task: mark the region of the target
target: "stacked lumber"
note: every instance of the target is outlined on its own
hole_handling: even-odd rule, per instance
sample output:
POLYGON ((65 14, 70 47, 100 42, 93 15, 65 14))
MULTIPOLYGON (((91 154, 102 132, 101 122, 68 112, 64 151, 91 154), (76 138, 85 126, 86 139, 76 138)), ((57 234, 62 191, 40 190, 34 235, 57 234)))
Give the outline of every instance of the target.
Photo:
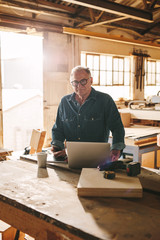
POLYGON ((135 140, 134 144, 140 146, 144 146, 153 144, 157 144, 157 136, 153 136, 155 137, 150 137, 139 140, 135 140))
POLYGON ((0 151, 0 161, 6 160, 7 158, 7 156, 11 156, 13 151, 11 150, 1 148, 0 151))

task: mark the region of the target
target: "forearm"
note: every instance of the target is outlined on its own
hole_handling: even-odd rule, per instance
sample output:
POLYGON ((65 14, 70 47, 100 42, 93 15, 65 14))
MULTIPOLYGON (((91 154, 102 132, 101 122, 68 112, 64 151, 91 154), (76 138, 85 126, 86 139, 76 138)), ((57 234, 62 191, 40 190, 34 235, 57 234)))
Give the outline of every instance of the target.
POLYGON ((61 149, 64 149, 64 142, 65 138, 63 134, 64 133, 59 130, 61 129, 57 129, 55 126, 55 124, 52 129, 52 140, 51 144, 57 146, 61 149))

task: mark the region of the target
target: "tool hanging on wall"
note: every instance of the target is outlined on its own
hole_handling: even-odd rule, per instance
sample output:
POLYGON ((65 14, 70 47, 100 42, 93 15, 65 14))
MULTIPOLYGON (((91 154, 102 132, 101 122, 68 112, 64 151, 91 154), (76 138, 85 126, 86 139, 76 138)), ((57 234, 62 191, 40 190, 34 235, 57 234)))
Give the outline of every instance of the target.
POLYGON ((151 57, 150 56, 150 54, 149 56, 145 50, 144 53, 141 49, 137 50, 133 49, 132 55, 134 56, 134 61, 135 69, 134 67, 135 71, 134 72, 136 84, 136 89, 139 89, 141 92, 144 87, 144 83, 145 69, 145 58, 151 57))

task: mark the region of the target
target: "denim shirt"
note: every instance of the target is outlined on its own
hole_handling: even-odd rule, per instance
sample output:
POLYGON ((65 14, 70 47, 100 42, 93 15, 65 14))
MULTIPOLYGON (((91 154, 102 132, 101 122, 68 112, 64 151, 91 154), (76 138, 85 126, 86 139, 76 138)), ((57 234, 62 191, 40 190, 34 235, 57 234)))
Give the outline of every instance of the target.
POLYGON ((125 146, 124 141, 124 129, 123 125, 121 121, 120 115, 113 99, 107 94, 97 91, 93 87, 89 96, 86 100, 82 106, 75 99, 75 93, 68 95, 63 97, 61 101, 58 109, 56 121, 52 129, 52 140, 51 144, 58 146, 62 149, 64 148, 64 141, 72 141, 95 142, 108 142, 109 134, 110 130, 112 133, 112 145, 111 149, 123 150, 125 146))

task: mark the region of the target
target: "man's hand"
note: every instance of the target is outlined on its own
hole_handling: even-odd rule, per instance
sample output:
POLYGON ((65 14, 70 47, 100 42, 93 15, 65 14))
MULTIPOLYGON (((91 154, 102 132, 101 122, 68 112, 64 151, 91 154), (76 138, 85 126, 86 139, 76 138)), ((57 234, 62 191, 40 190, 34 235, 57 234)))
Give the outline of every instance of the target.
POLYGON ((114 149, 112 151, 111 149, 110 156, 112 163, 113 161, 117 161, 118 160, 120 156, 120 152, 122 151, 114 149))
POLYGON ((66 159, 67 155, 65 149, 61 150, 56 146, 52 146, 51 151, 53 152, 54 156, 56 159, 60 158, 64 159, 62 158, 66 159))
POLYGON ((106 171, 110 170, 108 171, 114 171, 115 169, 122 168, 123 163, 121 162, 123 161, 116 161, 118 160, 120 156, 120 152, 122 151, 118 150, 114 150, 116 149, 112 150, 111 149, 110 156, 106 158, 104 162, 101 163, 98 167, 99 170, 101 171, 108 170, 106 171))

